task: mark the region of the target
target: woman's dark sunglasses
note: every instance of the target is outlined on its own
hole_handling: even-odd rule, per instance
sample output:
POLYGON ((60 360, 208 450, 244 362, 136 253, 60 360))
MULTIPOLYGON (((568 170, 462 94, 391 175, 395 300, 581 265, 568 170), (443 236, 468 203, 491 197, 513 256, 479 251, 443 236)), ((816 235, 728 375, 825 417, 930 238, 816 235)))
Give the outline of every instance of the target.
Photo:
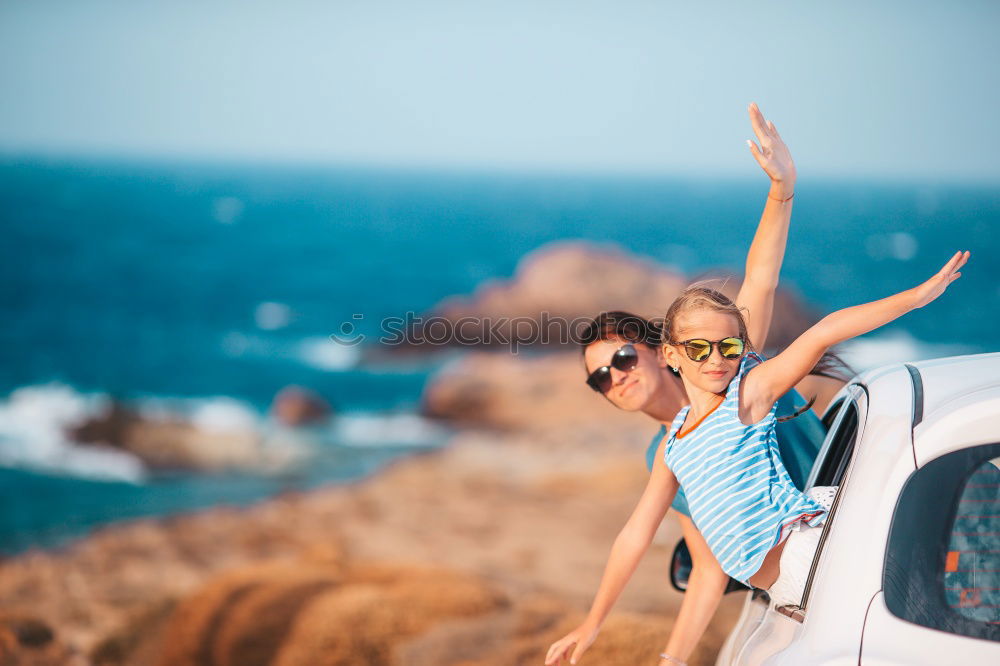
POLYGON ((731 337, 716 341, 711 341, 703 339, 693 339, 670 343, 674 345, 683 346, 688 357, 695 362, 705 362, 711 355, 713 346, 718 345, 719 352, 722 357, 728 359, 737 359, 743 355, 745 344, 743 339, 736 337, 731 337))
POLYGON ((638 362, 638 354, 632 344, 628 343, 621 347, 613 354, 609 365, 603 366, 596 369, 587 377, 586 382, 593 390, 601 393, 605 393, 612 387, 611 367, 627 373, 635 368, 638 362))

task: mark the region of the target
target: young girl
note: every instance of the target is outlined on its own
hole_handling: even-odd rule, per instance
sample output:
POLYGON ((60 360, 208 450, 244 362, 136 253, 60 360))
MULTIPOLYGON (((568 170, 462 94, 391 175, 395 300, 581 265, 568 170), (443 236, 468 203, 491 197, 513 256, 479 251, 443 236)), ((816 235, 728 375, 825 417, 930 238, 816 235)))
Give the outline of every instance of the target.
MULTIPOLYGON (((688 402, 681 379, 670 371, 661 351, 661 326, 625 311, 601 312, 582 332, 581 347, 588 385, 616 407, 654 420, 659 428, 647 450, 647 465, 652 473, 655 462, 662 459, 668 431, 676 415, 688 402)), ((770 181, 764 209, 746 257, 744 278, 734 302, 749 314, 748 331, 753 348, 764 349, 770 329, 774 298, 786 245, 796 183, 796 169, 791 153, 773 123, 766 119, 756 104, 748 105, 749 121, 760 146, 749 140, 750 153, 770 181)), ((780 458, 797 488, 803 489, 826 433, 820 419, 827 403, 854 372, 830 372, 838 366, 828 360, 779 400, 776 434, 780 458), (815 412, 800 413, 803 401, 811 403, 815 412)), ((671 504, 673 518, 678 522, 692 562, 686 589, 665 646, 665 652, 685 659, 695 650, 732 580, 722 569, 692 520, 682 486, 671 504)))
MULTIPOLYGON (((775 401, 807 374, 830 346, 877 328, 936 299, 958 276, 970 253, 958 251, 938 273, 919 286, 881 300, 841 310, 825 317, 772 359, 766 360, 749 350, 747 324, 741 311, 724 295, 703 287, 688 288, 669 308, 664 323, 662 354, 669 365, 680 373, 690 404, 676 415, 664 447, 664 464, 657 464, 634 512, 616 539, 595 600, 584 623, 550 647, 545 664, 554 664, 571 652, 573 664, 595 640, 602 623, 642 557, 680 485, 684 486, 693 519, 725 573, 749 585, 768 590, 776 606, 799 602, 811 553, 782 559, 782 551, 792 533, 803 535, 794 541, 812 541, 824 523, 832 496, 830 488, 813 488, 808 495, 795 489, 776 452, 775 433, 775 401)), ((661 653, 661 666, 684 664, 683 660, 661 653)))

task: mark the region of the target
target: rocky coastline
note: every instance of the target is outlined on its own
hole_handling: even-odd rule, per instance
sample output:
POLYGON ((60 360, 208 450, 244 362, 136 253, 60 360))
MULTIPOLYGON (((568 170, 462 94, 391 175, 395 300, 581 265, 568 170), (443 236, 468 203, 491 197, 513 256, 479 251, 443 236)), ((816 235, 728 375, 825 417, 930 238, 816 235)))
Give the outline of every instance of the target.
MULTIPOLYGON (((615 409, 585 386, 579 353, 564 348, 531 355, 479 348, 465 353, 436 376, 423 395, 423 413, 456 427, 457 433, 446 447, 397 461, 375 476, 348 484, 280 495, 246 508, 214 507, 188 514, 110 525, 62 549, 32 551, 0 561, 0 666, 293 666, 405 665, 454 666, 541 665, 547 646, 581 621, 598 584, 612 541, 638 499, 647 477, 643 454, 656 423, 615 409)), ((558 300, 567 316, 611 306, 653 316, 685 284, 682 278, 639 259, 573 244, 532 255, 513 282, 445 303, 435 310, 455 317, 488 312, 533 316, 558 300), (602 297, 594 297, 601 280, 579 281, 581 269, 595 263, 635 273, 602 297)), ((678 522, 669 516, 583 664, 651 664, 666 641, 683 596, 668 584, 668 559, 679 537, 678 522)), ((743 594, 728 594, 690 664, 710 664, 741 607, 743 594)), ((792 336, 810 321, 809 314, 784 295, 778 307, 776 330, 792 336)), ((283 406, 288 419, 311 418, 328 410, 316 400, 283 406)), ((125 413, 102 426, 133 435, 139 426, 125 413)), ((199 437, 191 451, 202 451, 212 443, 199 437)))

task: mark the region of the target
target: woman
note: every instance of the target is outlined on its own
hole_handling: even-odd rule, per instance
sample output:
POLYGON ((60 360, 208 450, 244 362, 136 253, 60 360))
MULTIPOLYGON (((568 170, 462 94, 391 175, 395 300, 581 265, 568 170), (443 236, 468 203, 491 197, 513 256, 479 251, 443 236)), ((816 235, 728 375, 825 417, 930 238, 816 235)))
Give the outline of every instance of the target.
MULTIPOLYGON (((629 411, 640 411, 662 424, 647 452, 648 463, 662 458, 662 446, 667 427, 688 401, 680 380, 667 367, 665 360, 658 354, 660 330, 640 317, 623 312, 608 312, 595 319, 583 336, 584 356, 591 384, 616 406, 629 411), (608 363, 616 355, 633 368, 625 372, 608 363), (619 351, 629 344, 636 357, 630 361, 619 351)), ((749 108, 751 122, 761 147, 749 142, 752 155, 772 180, 767 202, 747 258, 746 275, 739 302, 761 316, 754 320, 770 322, 774 291, 777 284, 786 241, 796 175, 793 159, 771 122, 766 121, 754 103, 749 108)), ((687 660, 713 616, 729 580, 691 520, 683 492, 679 491, 672 505, 676 509, 693 564, 686 593, 665 653, 687 660)), ((823 429, 815 413, 807 412, 778 426, 778 442, 782 457, 795 484, 802 489, 822 442, 823 429)), ((835 374, 818 368, 819 373, 806 378, 795 387, 811 400, 813 410, 820 413, 844 381, 835 374)), ((778 413, 789 414, 801 407, 801 397, 794 390, 784 397, 778 413)), ((757 339, 764 345, 766 327, 757 339)))

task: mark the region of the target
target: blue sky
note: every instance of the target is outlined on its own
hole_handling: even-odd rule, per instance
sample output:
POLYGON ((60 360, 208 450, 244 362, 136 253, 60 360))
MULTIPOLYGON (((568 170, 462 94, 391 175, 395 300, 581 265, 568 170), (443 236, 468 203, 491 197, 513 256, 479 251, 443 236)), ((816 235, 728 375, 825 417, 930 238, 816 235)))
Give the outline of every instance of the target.
POLYGON ((1000 182, 1000 38, 1000 2, 716 2, 712 3, 547 1, 453 2, 201 0, 127 2, 8 0, 0 5, 0 152, 37 153, 492 169, 753 175, 756 168, 743 141, 750 136, 745 104, 755 99, 787 139, 803 175, 1000 182))

